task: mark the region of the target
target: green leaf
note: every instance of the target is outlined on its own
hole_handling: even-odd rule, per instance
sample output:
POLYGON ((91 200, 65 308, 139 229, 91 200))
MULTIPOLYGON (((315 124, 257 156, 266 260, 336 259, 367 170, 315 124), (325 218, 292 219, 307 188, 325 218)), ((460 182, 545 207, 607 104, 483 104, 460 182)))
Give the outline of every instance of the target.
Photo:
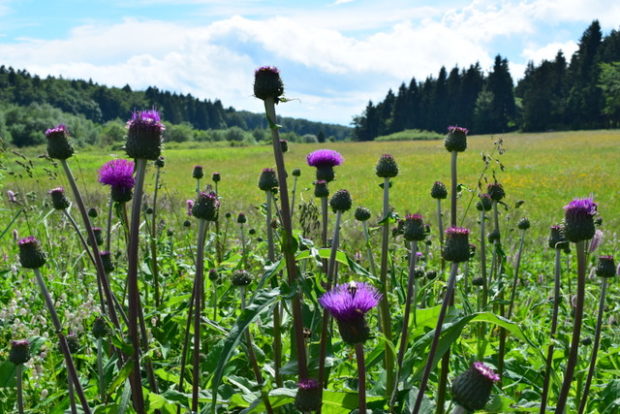
POLYGON ((280 292, 279 288, 268 290, 263 290, 258 292, 240 316, 224 341, 223 346, 219 351, 218 364, 214 373, 212 383, 213 401, 211 409, 215 413, 217 398, 217 391, 221 383, 225 368, 228 361, 232 356, 234 351, 239 344, 245 331, 252 322, 264 311, 279 299, 280 292))
POLYGON ((9 387, 16 387, 16 365, 9 361, 5 361, 0 364, 0 388, 9 387))

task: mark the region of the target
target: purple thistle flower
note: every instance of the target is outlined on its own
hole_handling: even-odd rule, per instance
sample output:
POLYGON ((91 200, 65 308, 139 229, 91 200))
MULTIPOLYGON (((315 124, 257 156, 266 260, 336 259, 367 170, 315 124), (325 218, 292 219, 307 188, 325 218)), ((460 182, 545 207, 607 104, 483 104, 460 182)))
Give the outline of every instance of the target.
POLYGON ((99 182, 105 185, 109 185, 113 187, 120 187, 124 189, 132 189, 135 184, 135 180, 133 176, 134 168, 134 162, 123 159, 116 159, 105 163, 99 171, 99 182))
POLYGON ((470 232, 469 229, 460 227, 449 227, 449 228, 445 230, 446 235, 469 235, 470 232))
POLYGON ((127 123, 127 127, 130 128, 135 125, 144 125, 155 126, 159 127, 161 131, 165 130, 165 126, 161 122, 161 118, 157 110, 151 109, 152 110, 137 111, 133 111, 131 119, 127 123))
POLYGON ((318 167, 328 166, 332 167, 341 165, 343 163, 344 159, 341 154, 336 151, 327 149, 321 149, 310 153, 307 156, 307 162, 309 166, 318 167))
POLYGON ((565 215, 565 230, 566 238, 572 242, 579 242, 579 241, 592 239, 595 235, 595 229, 593 216, 597 214, 597 203, 594 202, 592 198, 586 198, 582 199, 575 199, 565 206, 564 205, 565 215))
POLYGON ((604 238, 604 232, 599 229, 597 229, 589 245, 589 253, 592 253, 597 250, 601 243, 603 242, 604 238))
POLYGON ((451 133, 461 133, 466 135, 469 132, 467 128, 456 126, 448 126, 447 130, 451 133))
POLYGON ((328 292, 321 296, 319 303, 335 318, 339 321, 350 321, 358 319, 378 304, 381 297, 381 295, 371 284, 351 282, 338 285, 328 292))
POLYGON ((68 129, 65 124, 60 124, 56 126, 56 127, 48 129, 45 132, 46 137, 49 138, 54 136, 57 134, 68 134, 68 129))
POLYGON ((273 66, 263 66, 256 69, 255 70, 255 74, 259 73, 260 72, 268 72, 276 74, 279 74, 279 70, 277 67, 273 66))
POLYGON ((482 362, 478 361, 473 363, 473 367, 481 374, 489 380, 494 383, 499 381, 500 380, 500 376, 496 373, 489 367, 482 362))
POLYGON ((38 244, 38 240, 33 236, 29 236, 19 240, 18 243, 19 246, 23 246, 29 244, 38 244))
POLYGON ((302 380, 298 383, 298 387, 305 390, 314 389, 319 387, 319 383, 317 380, 313 379, 305 379, 303 380, 302 380))
POLYGON ((295 405, 298 410, 302 412, 308 412, 318 410, 321 406, 321 396, 322 390, 318 381, 314 379, 303 379, 298 384, 298 391, 295 400, 295 405))

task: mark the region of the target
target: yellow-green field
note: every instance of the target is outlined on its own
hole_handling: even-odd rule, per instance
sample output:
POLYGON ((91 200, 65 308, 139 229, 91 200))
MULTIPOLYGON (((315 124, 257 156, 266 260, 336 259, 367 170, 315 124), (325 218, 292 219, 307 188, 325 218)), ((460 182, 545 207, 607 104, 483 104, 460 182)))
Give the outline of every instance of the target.
MULTIPOLYGON (((607 221, 607 228, 617 228, 620 205, 620 131, 602 130, 529 134, 510 134, 491 136, 473 136, 469 138, 467 152, 459 154, 459 181, 474 190, 484 166, 481 154, 493 152, 495 140, 503 137, 505 152, 500 158, 507 169, 502 172, 495 166, 498 178, 507 191, 506 202, 512 207, 517 200, 526 200, 519 213, 528 215, 539 228, 544 228, 562 219, 562 206, 575 197, 582 197, 593 194, 600 207, 601 216, 607 221)), ((450 156, 445 150, 441 141, 363 143, 291 144, 286 159, 288 169, 299 168, 303 171, 298 185, 304 200, 311 200, 314 169, 305 164, 306 154, 318 148, 330 148, 341 152, 345 159, 344 165, 336 168, 336 181, 330 185, 332 191, 342 188, 350 189, 356 205, 365 205, 375 213, 379 211, 382 191, 378 185, 381 181, 375 176, 374 167, 379 156, 384 153, 391 153, 398 162, 401 174, 393 181, 391 203, 399 213, 414 212, 434 214, 435 205, 429 194, 432 183, 439 180, 449 183, 450 156)), ((275 166, 270 146, 215 148, 200 148, 196 142, 196 148, 164 150, 166 162, 162 177, 164 196, 165 207, 183 211, 185 199, 193 197, 195 182, 191 177, 193 164, 204 165, 205 175, 203 183, 210 182, 211 172, 218 171, 222 176, 219 190, 223 198, 223 211, 249 211, 265 199, 257 187, 257 180, 262 168, 275 166)), ((108 196, 104 188, 96 182, 97 170, 103 163, 115 157, 124 157, 124 151, 115 152, 90 150, 81 152, 69 160, 74 172, 84 186, 92 204, 108 196)), ((54 178, 43 172, 43 167, 50 165, 48 161, 34 158, 34 178, 5 176, 4 189, 44 192, 53 187, 66 184, 63 173, 54 178)), ((470 197, 467 193, 459 207, 462 212, 470 197)), ((10 169, 24 171, 9 161, 10 169)), ((491 180, 491 168, 486 173, 491 180)), ((153 179, 148 180, 152 190, 153 179)))

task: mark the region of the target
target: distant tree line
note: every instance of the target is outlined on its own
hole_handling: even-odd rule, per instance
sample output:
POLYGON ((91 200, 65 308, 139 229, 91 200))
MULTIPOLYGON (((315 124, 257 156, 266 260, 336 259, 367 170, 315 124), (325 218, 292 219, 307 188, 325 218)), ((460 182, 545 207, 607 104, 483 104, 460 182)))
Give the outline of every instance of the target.
MULTIPOLYGON (((268 127, 265 116, 245 111, 238 111, 231 107, 225 108, 220 100, 199 99, 189 94, 179 94, 150 87, 143 91, 133 91, 128 84, 121 88, 100 85, 90 80, 70 80, 49 76, 45 78, 30 74, 25 70, 20 70, 0 65, 0 132, 13 130, 12 140, 15 145, 21 146, 34 144, 39 140, 33 138, 42 131, 31 128, 40 126, 41 121, 30 119, 33 112, 44 116, 46 122, 52 119, 68 119, 76 123, 78 118, 83 125, 104 125, 110 122, 117 123, 128 119, 134 110, 149 108, 158 108, 167 124, 184 125, 186 131, 203 131, 202 138, 207 130, 224 130, 237 127, 244 131, 262 130, 268 127), (56 108, 59 112, 53 112, 50 108, 56 108), (26 112, 19 114, 20 108, 26 112)), ((342 140, 350 137, 351 129, 344 126, 310 121, 301 119, 283 117, 278 119, 283 131, 302 136, 309 134, 324 139, 342 140)), ((191 132, 185 140, 190 140, 195 133, 191 132)), ((86 141, 92 141, 94 137, 87 137, 86 141)))
POLYGON ((361 115, 354 118, 354 139, 362 141, 372 140, 379 136, 390 134, 408 129, 415 129, 444 132, 449 124, 467 127, 475 133, 500 133, 514 130, 535 131, 578 129, 613 128, 620 127, 620 32, 613 29, 607 37, 602 35, 599 21, 594 21, 585 31, 580 40, 578 49, 568 63, 560 50, 553 61, 544 60, 537 66, 530 62, 524 76, 515 87, 508 66, 508 60, 497 54, 492 70, 487 74, 483 73, 478 63, 462 69, 455 67, 448 72, 443 66, 436 77, 430 76, 423 81, 417 81, 414 77, 408 84, 402 83, 396 94, 390 89, 384 99, 376 104, 370 101, 361 115))

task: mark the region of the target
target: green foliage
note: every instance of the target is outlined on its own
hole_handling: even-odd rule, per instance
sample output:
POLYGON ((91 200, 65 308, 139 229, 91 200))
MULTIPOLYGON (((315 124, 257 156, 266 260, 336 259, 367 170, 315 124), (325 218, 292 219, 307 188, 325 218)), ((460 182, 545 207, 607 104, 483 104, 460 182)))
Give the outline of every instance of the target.
POLYGON ((410 130, 405 130, 387 135, 377 137, 375 141, 404 141, 427 140, 434 140, 443 139, 444 135, 436 132, 414 129, 410 130))
POLYGON ((614 62, 610 63, 600 63, 600 73, 598 86, 602 90, 603 94, 604 104, 603 113, 607 116, 610 127, 620 127, 620 62, 614 62))

